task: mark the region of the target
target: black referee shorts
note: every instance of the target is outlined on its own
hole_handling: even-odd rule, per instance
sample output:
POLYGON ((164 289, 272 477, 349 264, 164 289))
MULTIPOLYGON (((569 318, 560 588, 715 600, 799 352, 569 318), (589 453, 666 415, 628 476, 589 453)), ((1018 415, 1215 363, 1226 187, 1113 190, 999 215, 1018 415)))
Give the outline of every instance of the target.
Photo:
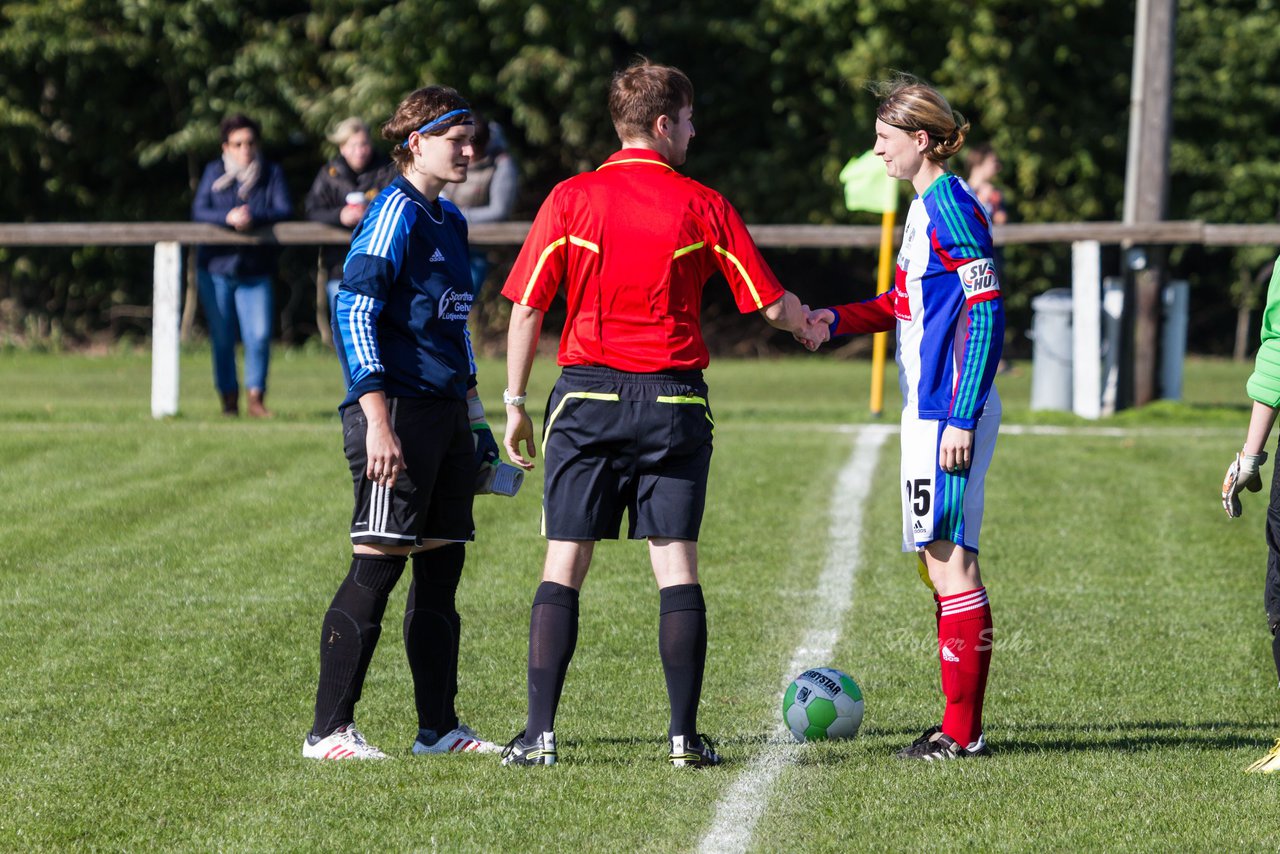
POLYGON ((567 540, 617 539, 624 509, 629 515, 628 536, 634 540, 654 537, 697 541, 704 509, 714 426, 701 371, 636 374, 599 367, 566 366, 551 393, 543 439, 545 482, 543 506, 543 533, 548 539, 567 540))
POLYGON ((473 504, 476 470, 474 444, 464 401, 435 398, 388 398, 388 406, 392 427, 400 442, 406 470, 400 472, 391 490, 367 478, 367 421, 359 404, 348 405, 343 411, 344 447, 354 481, 354 507, 351 526, 351 543, 414 547, 427 539, 462 542, 474 539, 473 504))

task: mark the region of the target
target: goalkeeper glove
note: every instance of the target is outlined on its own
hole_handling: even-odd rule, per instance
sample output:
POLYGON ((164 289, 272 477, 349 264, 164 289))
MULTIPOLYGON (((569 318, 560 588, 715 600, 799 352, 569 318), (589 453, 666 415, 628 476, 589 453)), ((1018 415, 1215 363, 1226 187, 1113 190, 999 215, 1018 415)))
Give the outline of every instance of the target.
POLYGON ((481 425, 472 427, 476 448, 476 460, 477 471, 474 495, 497 494, 508 496, 515 496, 521 487, 524 473, 521 469, 501 461, 496 441, 487 425, 481 425))
POLYGON ((1239 499, 1239 493, 1245 489, 1256 493, 1263 487, 1258 469, 1268 460, 1265 452, 1254 455, 1239 452, 1228 468, 1222 486, 1222 504, 1229 518, 1239 517, 1242 513, 1242 505, 1239 499))
POLYGON ((473 437, 475 453, 476 479, 474 494, 499 494, 509 496, 515 496, 523 482, 523 471, 501 461, 499 447, 486 420, 482 404, 477 395, 468 398, 468 416, 473 437))

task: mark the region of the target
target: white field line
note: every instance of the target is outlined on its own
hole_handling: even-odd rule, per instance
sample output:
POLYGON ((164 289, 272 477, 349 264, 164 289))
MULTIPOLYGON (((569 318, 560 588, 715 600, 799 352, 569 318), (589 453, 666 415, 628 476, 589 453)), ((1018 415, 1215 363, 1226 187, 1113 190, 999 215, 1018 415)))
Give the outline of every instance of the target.
MULTIPOLYGON (((999 430, 1000 436, 1080 436, 1113 438, 1170 437, 1195 438, 1243 435, 1244 427, 1139 426, 1133 427, 1034 425, 1023 425, 1002 423, 999 430)), ((893 420, 872 424, 797 422, 733 422, 726 417, 717 423, 717 430, 765 432, 775 431, 825 433, 850 435, 868 429, 886 430, 894 434, 899 433, 899 425, 895 414, 893 420)))
MULTIPOLYGON (((843 620, 852 603, 852 578, 859 564, 863 508, 868 495, 870 482, 882 445, 895 431, 880 425, 864 425, 857 429, 853 453, 838 475, 830 504, 829 544, 824 567, 809 598, 813 604, 809 613, 809 625, 784 672, 778 694, 779 700, 792 679, 805 669, 830 664, 843 620)), ((698 846, 700 852, 745 852, 753 836, 755 824, 765 808, 772 786, 784 768, 796 760, 798 747, 779 718, 772 735, 759 754, 749 763, 718 804, 712 824, 698 846)))

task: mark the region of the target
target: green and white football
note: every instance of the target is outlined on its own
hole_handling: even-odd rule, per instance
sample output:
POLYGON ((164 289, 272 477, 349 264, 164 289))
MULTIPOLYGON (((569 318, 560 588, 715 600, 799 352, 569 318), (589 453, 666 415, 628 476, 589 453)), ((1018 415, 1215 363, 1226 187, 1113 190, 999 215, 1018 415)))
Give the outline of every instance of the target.
POLYGON ((864 703, 861 689, 847 673, 831 668, 816 668, 805 671, 790 684, 783 697, 782 710, 784 721, 795 739, 800 742, 829 739, 850 738, 856 735, 863 717, 864 703))

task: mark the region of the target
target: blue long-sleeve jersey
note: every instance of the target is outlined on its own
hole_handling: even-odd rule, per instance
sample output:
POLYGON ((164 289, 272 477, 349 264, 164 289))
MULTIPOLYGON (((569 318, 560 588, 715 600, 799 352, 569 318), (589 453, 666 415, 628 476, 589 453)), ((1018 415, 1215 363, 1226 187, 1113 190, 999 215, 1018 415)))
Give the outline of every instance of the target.
POLYGON ((354 233, 345 264, 333 320, 334 337, 347 384, 347 393, 340 407, 348 406, 370 391, 381 390, 390 397, 438 397, 463 400, 474 383, 475 364, 466 323, 476 294, 469 267, 466 221, 455 205, 442 197, 436 204, 427 200, 402 176, 395 179, 371 204, 354 233))

